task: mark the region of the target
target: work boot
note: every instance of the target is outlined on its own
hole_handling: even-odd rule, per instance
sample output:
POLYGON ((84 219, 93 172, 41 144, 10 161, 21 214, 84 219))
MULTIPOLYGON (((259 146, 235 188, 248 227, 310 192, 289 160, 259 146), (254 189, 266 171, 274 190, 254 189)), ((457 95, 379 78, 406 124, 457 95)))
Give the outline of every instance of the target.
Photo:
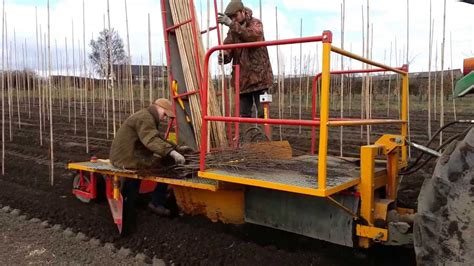
POLYGON ((149 209, 154 213, 160 216, 165 216, 163 217, 170 216, 170 210, 161 205, 157 206, 156 206, 151 203, 149 203, 148 206, 149 209))

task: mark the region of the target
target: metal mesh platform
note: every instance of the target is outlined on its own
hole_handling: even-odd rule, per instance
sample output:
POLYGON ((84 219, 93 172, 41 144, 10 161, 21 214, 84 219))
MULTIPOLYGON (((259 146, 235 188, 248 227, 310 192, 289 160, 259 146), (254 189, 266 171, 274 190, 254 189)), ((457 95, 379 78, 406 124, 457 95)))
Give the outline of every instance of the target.
MULTIPOLYGON (((285 170, 279 170, 271 171, 263 173, 255 171, 239 171, 238 173, 227 170, 213 169, 205 172, 233 177, 244 178, 250 179, 269 182, 283 184, 293 186, 316 189, 318 188, 318 185, 316 176, 311 176, 302 174, 297 172, 285 170)), ((333 176, 328 176, 326 180, 328 187, 335 187, 354 180, 359 179, 355 177, 333 176)))
MULTIPOLYGON (((285 167, 270 169, 265 169, 257 170, 253 169, 251 170, 241 169, 237 170, 233 169, 210 169, 200 173, 200 177, 212 178, 212 179, 238 183, 248 185, 302 193, 305 194, 321 195, 318 191, 317 166, 318 161, 317 156, 300 156, 288 160, 289 167, 285 169, 285 167)), ((360 168, 358 165, 358 160, 349 160, 336 157, 328 157, 327 164, 327 172, 326 185, 327 189, 334 188, 340 188, 342 190, 358 183, 360 174, 360 168)))
POLYGON ((171 178, 156 176, 139 176, 137 171, 118 168, 107 162, 99 161, 94 163, 92 162, 85 162, 71 163, 67 165, 69 169, 81 170, 85 171, 94 172, 107 175, 115 175, 157 182, 170 184, 171 185, 176 185, 215 191, 218 189, 218 181, 199 177, 196 175, 190 178, 171 178))
POLYGON ((136 174, 136 172, 137 171, 118 168, 112 165, 111 163, 98 161, 99 162, 82 162, 70 164, 71 165, 76 165, 88 168, 92 170, 101 171, 107 171, 119 173, 136 174))

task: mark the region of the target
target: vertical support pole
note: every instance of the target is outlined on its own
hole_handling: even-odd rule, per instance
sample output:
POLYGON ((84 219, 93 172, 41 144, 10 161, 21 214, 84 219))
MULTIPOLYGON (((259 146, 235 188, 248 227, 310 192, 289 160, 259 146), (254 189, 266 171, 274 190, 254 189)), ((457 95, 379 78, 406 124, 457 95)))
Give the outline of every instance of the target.
POLYGON ((113 181, 111 176, 107 175, 106 176, 106 195, 107 199, 113 199, 113 181))
MULTIPOLYGON (((227 84, 225 81, 223 84, 223 93, 222 97, 224 97, 224 115, 225 117, 229 117, 231 116, 230 111, 230 102, 229 93, 227 88, 227 84)), ((231 123, 229 122, 227 123, 226 124, 226 131, 227 139, 230 140, 232 139, 232 132, 231 123)), ((232 145, 230 141, 230 146, 232 145)))
POLYGON ((323 31, 323 51, 322 70, 321 93, 321 97, 320 120, 321 121, 320 128, 319 148, 318 159, 318 189, 322 190, 326 190, 327 158, 328 130, 328 126, 327 123, 329 119, 329 100, 330 78, 330 60, 332 37, 332 33, 329 31, 323 31))
MULTIPOLYGON (((170 133, 174 123, 175 119, 173 118, 171 118, 168 123, 167 129, 164 136, 165 140, 168 140, 169 136, 170 133)), ((176 138, 176 144, 178 143, 176 138)))
POLYGON ((90 172, 90 187, 89 191, 92 195, 92 198, 95 199, 97 198, 97 179, 96 175, 92 172, 90 172))
MULTIPOLYGON (((268 119, 270 118, 269 109, 269 102, 265 102, 263 103, 264 115, 264 119, 268 119)), ((266 123, 264 125, 264 130, 265 134, 270 141, 272 138, 271 134, 270 125, 266 123)))
MULTIPOLYGON (((408 136, 408 131, 409 123, 408 118, 409 120, 408 113, 408 92, 409 80, 408 73, 403 75, 402 81, 402 85, 401 114, 401 119, 407 123, 402 124, 401 129, 401 135, 406 139, 408 136)), ((403 163, 407 163, 407 147, 406 145, 402 147, 402 153, 401 155, 403 163)))
MULTIPOLYGON (((360 173, 361 181, 359 187, 361 200, 361 204, 360 213, 361 217, 367 221, 369 226, 373 226, 374 202, 374 189, 375 167, 375 158, 379 151, 380 146, 376 145, 361 146, 361 168, 360 173)), ((359 240, 359 246, 367 249, 370 245, 370 239, 361 237, 359 240)))
POLYGON ((395 200, 397 196, 398 180, 399 162, 399 150, 398 148, 390 152, 387 156, 387 181, 386 194, 388 199, 390 199, 395 200))
POLYGON ((118 176, 116 175, 114 175, 113 180, 113 199, 115 200, 119 200, 120 190, 120 180, 118 176))
MULTIPOLYGON (((235 116, 240 117, 240 85, 239 78, 235 80, 235 86, 234 84, 235 90, 235 94, 234 98, 235 104, 235 109, 234 113, 235 116)), ((234 144, 234 148, 237 148, 239 145, 240 134, 239 130, 239 123, 235 121, 234 128, 235 140, 234 144)), ((234 65, 235 71, 235 75, 236 77, 240 77, 240 65, 234 65)))
MULTIPOLYGON (((167 29, 168 25, 167 20, 166 1, 165 0, 161 0, 161 5, 162 21, 164 38, 166 55, 168 83, 170 95, 174 95, 173 93, 173 89, 171 85, 174 79, 174 78, 171 65, 171 51, 169 37, 169 32, 167 29)), ((175 125, 176 143, 178 143, 179 137, 179 125, 176 120, 175 125)), ((176 103, 173 99, 172 103, 173 105, 173 109, 176 113, 177 108, 176 103)), ((163 87, 164 85, 164 79, 163 81, 163 87)))

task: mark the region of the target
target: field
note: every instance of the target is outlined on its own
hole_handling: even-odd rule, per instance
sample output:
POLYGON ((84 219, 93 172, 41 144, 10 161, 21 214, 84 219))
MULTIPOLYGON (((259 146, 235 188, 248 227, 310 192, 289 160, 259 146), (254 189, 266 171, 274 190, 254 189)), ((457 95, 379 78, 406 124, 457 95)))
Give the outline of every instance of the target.
MULTIPOLYGON (((414 254, 411 249, 387 247, 376 247, 366 252, 351 249, 299 236, 254 225, 236 226, 210 222, 204 218, 175 215, 170 218, 159 218, 147 211, 144 204, 139 205, 139 218, 140 231, 133 235, 122 239, 118 236, 106 203, 92 204, 84 204, 75 199, 71 192, 72 173, 64 168, 68 162, 88 160, 93 154, 101 158, 107 158, 112 137, 110 120, 113 116, 109 115, 109 139, 106 133, 107 125, 100 101, 89 102, 88 136, 90 152, 86 154, 85 120, 77 102, 77 131, 74 130, 73 121, 68 119, 68 110, 65 104, 62 109, 58 99, 53 105, 55 181, 52 187, 49 177, 49 121, 43 133, 43 146, 40 146, 39 123, 39 107, 37 98, 33 98, 30 116, 25 104, 20 103, 20 110, 21 123, 18 123, 15 101, 12 105, 12 140, 9 140, 8 113, 5 124, 5 175, 0 177, 0 204, 20 209, 30 217, 37 217, 52 224, 59 224, 98 239, 104 243, 111 242, 117 247, 127 247, 137 253, 142 252, 151 257, 158 257, 170 264, 303 264, 332 265, 345 264, 349 260, 357 264, 380 264, 401 265, 414 264, 414 254), (94 123, 90 111, 95 103, 96 116, 94 123)), ((424 177, 430 174, 432 167, 427 167, 420 172, 404 178, 400 192, 400 206, 416 207, 416 198, 424 177)), ((282 128, 282 138, 290 141, 296 156, 309 152, 310 128, 303 128, 300 133, 298 127, 282 128)), ((419 104, 414 103, 415 108, 411 110, 411 137, 414 142, 424 143, 427 139, 426 110, 419 104)), ((358 156, 359 148, 366 140, 366 134, 361 135, 361 127, 345 128, 343 141, 344 156, 358 156)), ((474 115, 468 98, 458 102, 458 119, 471 119, 474 115)), ((331 155, 339 155, 339 127, 331 131, 329 150, 331 155)), ((371 136, 372 142, 382 133, 392 132, 396 133, 397 127, 388 128, 374 127, 371 136)), ((453 116, 450 107, 450 101, 446 101, 446 121, 453 121, 453 116)), ((386 111, 382 106, 374 113, 374 117, 382 118, 386 116, 386 111)), ((273 132, 275 140, 280 138, 279 127, 274 127, 273 132)), ((447 131, 449 135, 460 131, 463 127, 456 127, 447 131)), ((310 118, 309 110, 303 109, 303 118, 310 118)), ((279 116, 276 107, 272 107, 272 117, 279 116)), ((438 127, 439 121, 433 119, 433 131, 438 127)), ((335 117, 339 116, 339 110, 334 109, 331 116, 335 117)), ((293 106, 292 117, 297 118, 297 109, 293 106)), ((360 115, 358 109, 352 111, 354 117, 360 115)), ((129 114, 122 112, 120 116, 122 120, 129 114)), ((394 117, 397 112, 394 108, 391 112, 394 117)), ((412 156, 417 154, 414 150, 412 156)))

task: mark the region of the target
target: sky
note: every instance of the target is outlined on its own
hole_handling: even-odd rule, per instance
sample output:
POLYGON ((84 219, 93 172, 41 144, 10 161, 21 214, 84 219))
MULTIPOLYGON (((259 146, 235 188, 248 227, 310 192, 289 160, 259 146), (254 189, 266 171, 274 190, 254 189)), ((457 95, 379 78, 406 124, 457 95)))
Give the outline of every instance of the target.
MULTIPOLYGON (((321 35, 324 30, 330 30, 334 33, 333 45, 341 47, 341 10, 342 0, 327 1, 315 0, 282 0, 278 1, 262 0, 262 10, 259 6, 259 0, 243 0, 244 4, 253 10, 254 16, 262 19, 266 40, 283 39, 296 37, 321 35), (278 37, 276 23, 276 11, 278 16, 278 37)), ((85 0, 85 31, 83 33, 82 0, 51 0, 51 42, 53 69, 64 74, 67 64, 71 70, 72 62, 72 38, 74 37, 75 65, 83 58, 84 40, 85 35, 85 49, 89 51, 89 41, 104 28, 107 0, 85 0), (67 44, 68 56, 66 61, 66 42, 67 44), (74 22, 74 36, 72 32, 74 22)), ((373 0, 369 2, 369 19, 373 60, 394 66, 399 66, 406 62, 407 38, 407 1, 373 0)), ((39 30, 45 37, 47 32, 47 0, 5 0, 5 9, 10 50, 14 53, 16 34, 17 56, 12 55, 12 68, 23 66, 23 55, 27 58, 25 63, 30 69, 37 66, 36 43, 35 8, 37 8, 39 30), (27 50, 23 53, 25 42, 27 50)), ((164 48, 160 0, 128 0, 128 11, 130 48, 133 64, 148 64, 148 13, 151 19, 151 35, 153 64, 161 64, 163 60, 164 48)), ((444 69, 453 68, 461 68, 463 59, 474 56, 474 27, 472 21, 474 6, 451 0, 447 0, 447 6, 444 63, 444 69)), ((410 71, 427 71, 429 62, 430 0, 408 0, 409 8, 409 45, 408 60, 410 64, 410 71)), ((269 51, 274 72, 297 73, 314 72, 320 69, 321 44, 303 44, 300 63, 300 45, 287 45, 279 48, 280 68, 277 63, 277 48, 270 48, 269 51)), ((363 9, 365 24, 367 19, 367 0, 348 0, 345 4, 345 20, 344 49, 362 55, 362 29, 366 30, 366 25, 361 22, 363 9)), ((432 16, 434 27, 432 69, 441 69, 441 55, 443 8, 443 0, 432 0, 432 16)), ((123 39, 127 50, 127 41, 125 17, 125 0, 110 0, 111 26, 119 32, 123 39)), ((195 0, 198 18, 202 29, 207 27, 207 6, 208 0, 195 0)), ((341 69, 341 60, 339 56, 332 56, 332 70, 341 69)), ((359 63, 344 58, 344 68, 361 68, 359 63)), ((211 46, 218 44, 215 30, 209 37, 211 46)), ((219 10, 223 10, 229 1, 218 0, 219 10)), ((207 35, 203 37, 206 45, 207 35)))

